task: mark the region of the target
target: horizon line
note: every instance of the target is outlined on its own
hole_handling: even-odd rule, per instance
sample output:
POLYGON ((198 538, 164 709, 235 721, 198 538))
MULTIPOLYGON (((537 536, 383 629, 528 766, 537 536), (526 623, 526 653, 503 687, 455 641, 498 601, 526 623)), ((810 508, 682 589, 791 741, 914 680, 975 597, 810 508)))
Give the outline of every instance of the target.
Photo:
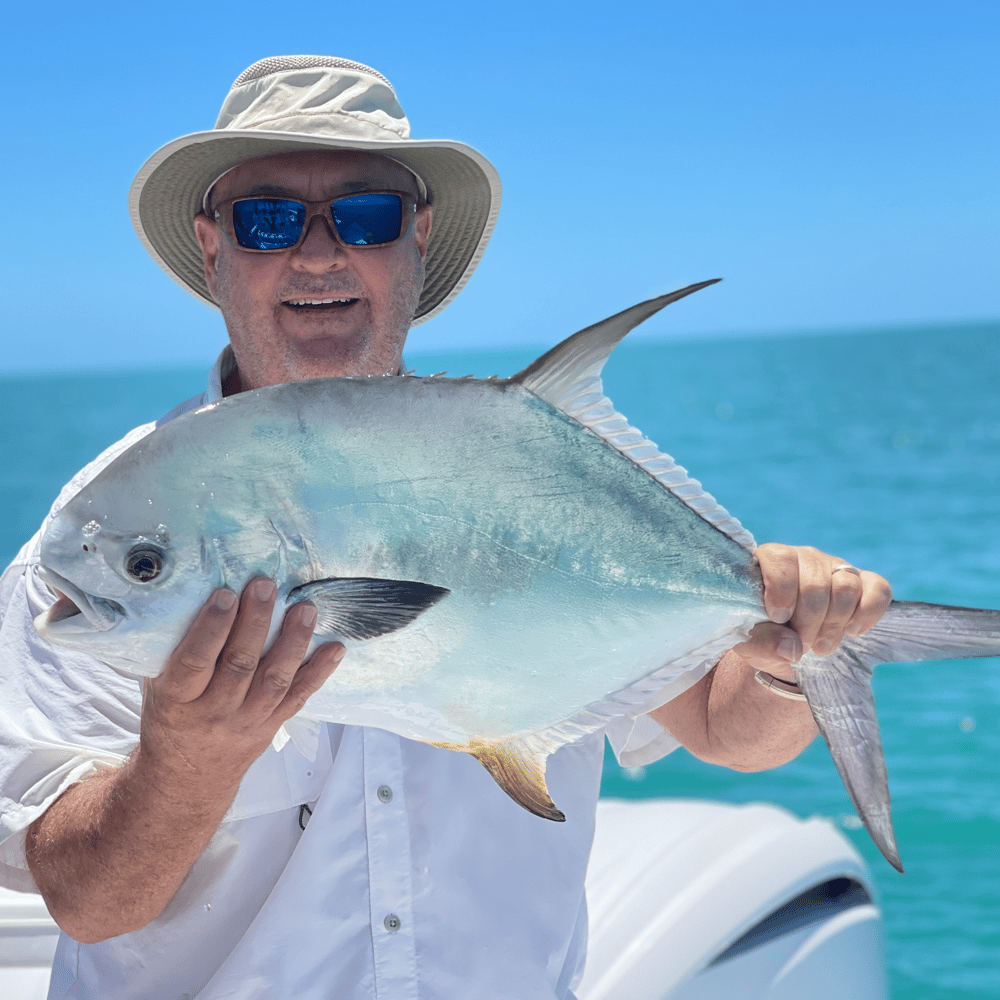
MULTIPOLYGON (((862 334, 885 335, 913 330, 927 330, 939 328, 1000 326, 1000 315, 986 317, 975 317, 944 319, 876 321, 820 326, 690 332, 676 331, 667 333, 638 330, 619 346, 626 348, 630 345, 657 343, 688 343, 692 342, 759 339, 782 339, 794 337, 846 336, 862 334)), ((7 379, 58 377, 80 377, 145 373, 154 374, 192 370, 203 370, 215 360, 206 358, 180 361, 94 366, 73 365, 32 368, 0 368, 0 380, 7 379)), ((553 344, 543 342, 525 341, 517 344, 483 344, 474 347, 462 346, 404 349, 404 356, 408 364, 413 359, 443 355, 532 351, 547 351, 553 344)))

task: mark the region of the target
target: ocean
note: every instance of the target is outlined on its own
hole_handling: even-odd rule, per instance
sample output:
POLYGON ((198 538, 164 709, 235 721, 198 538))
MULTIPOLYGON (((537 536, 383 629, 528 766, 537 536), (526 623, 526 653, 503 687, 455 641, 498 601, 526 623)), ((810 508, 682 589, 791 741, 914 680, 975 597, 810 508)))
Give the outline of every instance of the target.
MULTIPOLYGON (((1000 324, 994 322, 731 339, 638 341, 618 348, 605 371, 606 390, 622 412, 688 469, 762 541, 809 544, 887 576, 898 598, 1000 608, 1000 324)), ((878 854, 856 818, 821 740, 782 769, 745 775, 701 763, 681 750, 648 768, 624 771, 608 756, 602 793, 633 798, 668 796, 774 802, 801 816, 829 816, 857 846, 872 870, 884 913, 893 1000, 998 1000, 1000 983, 1000 661, 982 660, 878 667, 874 683, 892 794, 895 827, 906 874, 898 875, 878 854)), ((33 531, 60 487, 83 464, 134 425, 153 419, 205 386, 201 370, 1 377, 0 447, 6 460, 0 471, 0 555, 6 563, 33 531)), ((524 349, 408 356, 418 373, 511 375, 541 351, 524 349)))

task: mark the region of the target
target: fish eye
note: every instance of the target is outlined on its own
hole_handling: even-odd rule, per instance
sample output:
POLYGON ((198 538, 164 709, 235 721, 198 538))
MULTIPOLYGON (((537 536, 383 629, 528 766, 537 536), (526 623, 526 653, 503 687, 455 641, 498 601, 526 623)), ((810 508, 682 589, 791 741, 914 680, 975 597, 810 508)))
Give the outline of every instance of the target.
POLYGON ((159 576, 163 569, 164 561, 162 552, 155 548, 144 545, 132 549, 126 557, 124 569, 128 576, 139 582, 148 582, 159 576))

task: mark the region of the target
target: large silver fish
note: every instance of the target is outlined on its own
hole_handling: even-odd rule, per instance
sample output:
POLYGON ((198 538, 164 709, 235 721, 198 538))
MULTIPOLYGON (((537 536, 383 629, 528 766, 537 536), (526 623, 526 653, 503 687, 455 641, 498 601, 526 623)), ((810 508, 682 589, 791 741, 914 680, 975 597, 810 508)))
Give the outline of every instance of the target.
MULTIPOLYGON (((140 677, 157 673, 209 592, 225 584, 238 592, 253 575, 266 574, 279 583, 274 629, 288 604, 308 599, 320 610, 316 641, 343 639, 350 654, 302 713, 308 718, 381 727, 410 738, 474 754, 516 801, 542 817, 563 819, 544 786, 545 763, 552 751, 636 708, 662 702, 681 693, 765 616, 752 536, 669 457, 634 429, 605 396, 599 375, 610 352, 630 329, 669 303, 713 282, 702 282, 634 307, 572 336, 510 379, 348 378, 292 383, 241 394, 171 421, 128 449, 57 513, 42 538, 41 574, 61 599, 35 623, 42 636, 140 677)), ((1000 613, 896 602, 877 627, 828 657, 804 656, 795 672, 859 814, 883 854, 899 868, 889 812, 889 796, 870 683, 877 662, 1000 654, 1000 613)))

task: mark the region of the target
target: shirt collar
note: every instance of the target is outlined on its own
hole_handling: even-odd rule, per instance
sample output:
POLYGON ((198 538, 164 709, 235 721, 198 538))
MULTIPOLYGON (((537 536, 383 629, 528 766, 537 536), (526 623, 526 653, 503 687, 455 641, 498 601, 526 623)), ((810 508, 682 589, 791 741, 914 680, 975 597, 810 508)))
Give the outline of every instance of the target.
POLYGON ((223 397, 223 387, 226 380, 236 368, 236 360, 230 344, 226 344, 218 357, 209 374, 207 390, 204 397, 205 404, 219 402, 223 397))

